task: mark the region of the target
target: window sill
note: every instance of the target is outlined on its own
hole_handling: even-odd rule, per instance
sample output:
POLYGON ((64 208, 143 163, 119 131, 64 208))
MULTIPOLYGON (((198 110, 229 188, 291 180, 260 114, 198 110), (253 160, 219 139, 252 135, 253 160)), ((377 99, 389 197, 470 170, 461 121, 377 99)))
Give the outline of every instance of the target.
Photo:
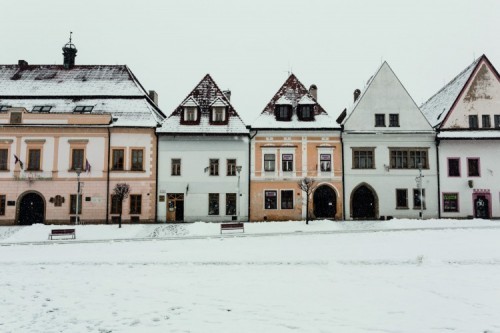
POLYGON ((27 172, 43 172, 43 170, 37 169, 27 169, 23 171, 27 172))
POLYGON ((396 210, 409 210, 409 207, 396 207, 396 210))
POLYGON ((10 170, 6 169, 2 169, 1 171, 0 169, 0 173, 3 172, 10 172, 10 170))

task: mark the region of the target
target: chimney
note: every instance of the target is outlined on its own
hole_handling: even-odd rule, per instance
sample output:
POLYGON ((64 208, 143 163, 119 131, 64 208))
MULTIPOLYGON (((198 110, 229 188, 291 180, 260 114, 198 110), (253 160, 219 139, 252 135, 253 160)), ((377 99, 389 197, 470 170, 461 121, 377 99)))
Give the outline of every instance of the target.
POLYGON ((228 101, 230 101, 231 97, 231 92, 230 90, 227 90, 223 91, 223 93, 228 101))
POLYGON ((75 65, 75 61, 77 50, 75 46, 72 42, 72 33, 71 31, 69 42, 62 47, 64 59, 64 68, 66 69, 70 69, 74 67, 75 65))
POLYGON ((317 96, 317 91, 318 89, 316 85, 314 84, 312 84, 309 89, 309 92, 316 101, 317 101, 318 97, 317 96))
POLYGON ((148 94, 150 98, 154 103, 154 104, 158 106, 158 94, 153 90, 149 90, 149 93, 148 94))
POLYGON ((18 60, 18 67, 19 65, 20 69, 24 69, 28 67, 28 62, 24 60, 18 60))
POLYGON ((354 102, 356 102, 359 97, 361 93, 362 92, 358 89, 355 89, 353 94, 354 96, 354 102))

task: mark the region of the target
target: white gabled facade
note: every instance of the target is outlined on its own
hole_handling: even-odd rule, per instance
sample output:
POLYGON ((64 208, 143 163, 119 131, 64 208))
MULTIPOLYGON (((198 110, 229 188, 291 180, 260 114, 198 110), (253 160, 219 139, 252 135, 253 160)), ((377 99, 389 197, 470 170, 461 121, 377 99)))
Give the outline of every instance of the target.
POLYGON ((249 155, 249 132, 231 104, 229 99, 217 86, 210 76, 206 75, 201 81, 172 114, 163 122, 162 127, 157 130, 159 150, 158 155, 158 178, 157 221, 162 222, 192 222, 199 221, 220 222, 237 220, 248 221, 249 155))
POLYGON ((349 111, 345 110, 338 120, 342 125, 342 132, 344 171, 345 219, 376 219, 399 218, 416 218, 420 216, 420 190, 416 179, 420 174, 418 164, 422 163, 423 218, 438 217, 437 186, 437 164, 435 142, 435 132, 387 63, 384 62, 362 91, 355 91, 355 101, 349 111))
POLYGON ((449 83, 433 96, 422 106, 422 110, 438 132, 438 152, 440 169, 439 190, 439 197, 441 205, 441 217, 458 218, 500 218, 500 184, 498 180, 500 173, 500 75, 484 55, 477 59, 449 83))

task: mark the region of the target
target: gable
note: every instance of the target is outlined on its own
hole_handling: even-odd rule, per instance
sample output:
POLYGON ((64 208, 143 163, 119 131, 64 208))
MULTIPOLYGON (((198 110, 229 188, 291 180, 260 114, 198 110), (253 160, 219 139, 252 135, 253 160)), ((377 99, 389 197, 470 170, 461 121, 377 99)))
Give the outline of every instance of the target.
POLYGON ((393 131, 397 132, 406 131, 430 131, 432 129, 429 123, 399 80, 388 64, 384 62, 375 75, 370 81, 344 121, 344 129, 347 131, 378 131, 389 132, 393 131), (389 127, 389 114, 397 114, 399 118, 399 126, 389 127), (385 126, 380 127, 375 125, 375 114, 380 115, 385 115, 385 126))
POLYGON ((482 116, 489 116, 492 128, 494 125, 493 120, 495 115, 500 115, 500 79, 496 70, 487 59, 483 57, 464 86, 460 94, 451 108, 441 126, 441 129, 469 129, 469 116, 474 115, 478 117, 479 128, 483 128, 482 116))

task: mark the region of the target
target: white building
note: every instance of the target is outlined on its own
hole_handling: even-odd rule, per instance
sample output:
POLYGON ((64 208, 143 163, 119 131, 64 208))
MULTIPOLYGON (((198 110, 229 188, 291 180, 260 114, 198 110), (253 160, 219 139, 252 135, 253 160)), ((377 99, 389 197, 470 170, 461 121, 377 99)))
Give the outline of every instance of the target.
POLYGON ((470 217, 483 218, 500 217, 500 184, 498 180, 500 173, 500 78, 498 72, 484 54, 475 61, 420 107, 431 123, 438 131, 438 153, 440 170, 439 189, 441 204, 441 217, 464 218, 470 217))
POLYGON ((159 143, 158 164, 158 183, 157 220, 165 222, 187 221, 212 221, 216 222, 237 220, 244 221, 248 220, 249 156, 249 131, 230 103, 230 91, 222 92, 208 73, 186 98, 163 123, 157 131, 159 143))
POLYGON ((435 132, 388 64, 384 62, 367 84, 363 91, 356 89, 354 93, 354 104, 343 112, 337 121, 342 124, 343 131, 342 136, 344 159, 344 185, 345 219, 418 218, 422 212, 424 218, 438 217, 437 180, 437 165, 435 143, 435 132), (420 166, 423 178, 420 188, 417 180, 420 174, 420 166))

